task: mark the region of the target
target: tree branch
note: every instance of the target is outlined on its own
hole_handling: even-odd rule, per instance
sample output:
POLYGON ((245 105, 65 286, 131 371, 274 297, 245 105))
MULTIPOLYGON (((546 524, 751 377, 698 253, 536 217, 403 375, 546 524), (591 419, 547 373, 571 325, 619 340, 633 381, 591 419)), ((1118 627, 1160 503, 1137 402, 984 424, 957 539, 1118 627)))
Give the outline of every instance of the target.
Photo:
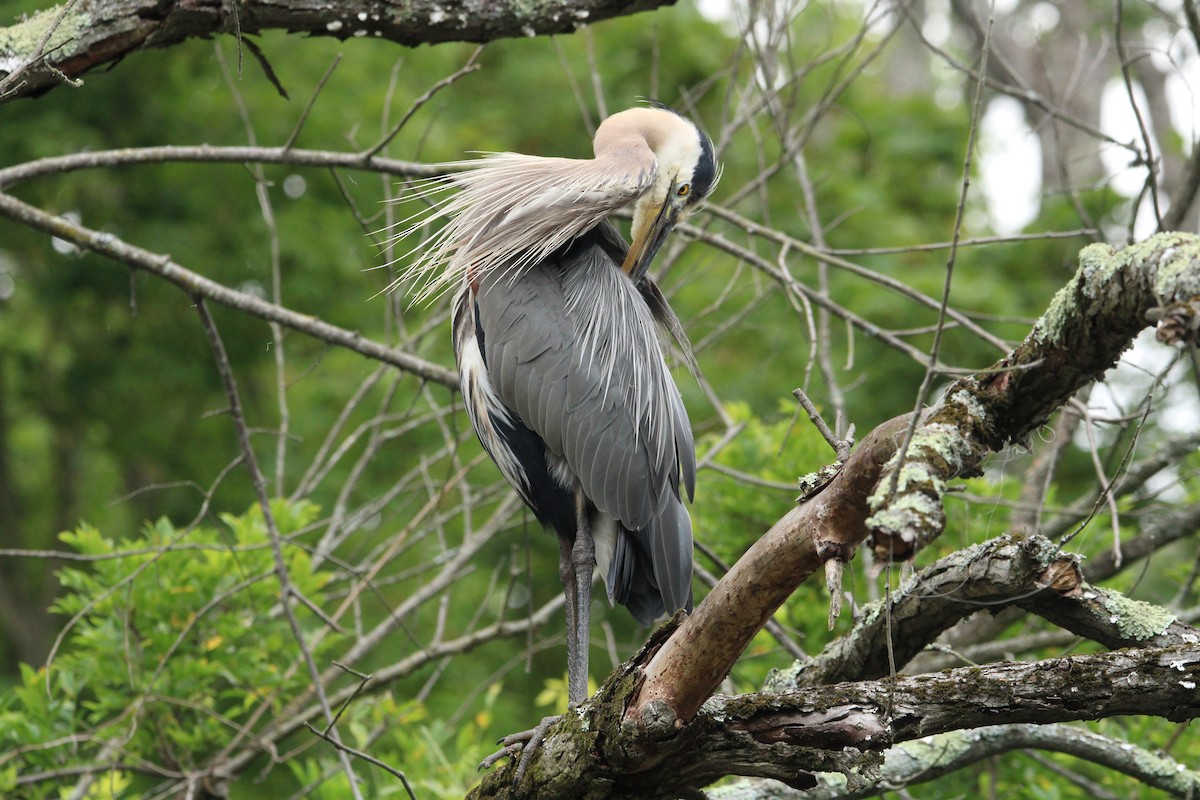
POLYGON ((1007 723, 1047 723, 1149 714, 1180 722, 1200 715, 1200 642, 1168 648, 1133 649, 1035 662, 1008 662, 949 670, 938 674, 838 684, 779 694, 751 694, 734 697, 713 696, 688 725, 639 731, 624 719, 624 696, 639 679, 639 665, 645 651, 611 677, 590 702, 550 731, 521 787, 512 788, 511 765, 488 776, 471 797, 600 797, 632 792, 652 796, 656 787, 675 792, 705 785, 727 774, 769 777, 801 789, 817 784, 812 772, 842 771, 857 789, 871 781, 881 766, 880 752, 897 744, 949 732, 1007 723))
POLYGON ((1200 774, 1172 759, 1131 744, 1072 725, 1018 723, 943 734, 904 743, 887 751, 882 768, 868 786, 852 790, 841 775, 821 775, 817 787, 801 792, 776 784, 767 786, 762 779, 750 779, 707 791, 709 800, 761 800, 768 797, 778 800, 852 800, 880 795, 937 779, 984 759, 1021 749, 1032 749, 1063 753, 1121 772, 1147 785, 1176 797, 1189 798, 1200 792, 1200 774))
POLYGON ((302 0, 250 0, 234 3, 210 0, 165 3, 154 0, 106 0, 100 3, 80 3, 61 14, 58 6, 0 30, 0 75, 22 73, 6 93, 0 90, 0 102, 39 95, 94 68, 115 63, 129 55, 148 48, 168 47, 193 38, 209 38, 218 34, 255 35, 270 30, 343 39, 370 36, 410 46, 453 41, 486 42, 502 38, 570 33, 581 25, 654 9, 674 0, 539 0, 535 2, 463 3, 422 0, 400 3, 383 3, 355 0, 321 3, 302 0))
POLYGON ((1190 321, 1196 314, 1188 303, 1200 294, 1200 239, 1190 234, 1161 234, 1118 251, 1106 245, 1091 245, 1080 252, 1080 267, 1071 281, 1060 290, 1024 342, 1009 355, 978 375, 957 381, 929 414, 905 461, 894 493, 887 491, 889 480, 871 497, 872 516, 868 521, 877 555, 899 559, 908 557, 922 544, 940 535, 944 522, 940 499, 948 480, 973 474, 987 452, 998 451, 1010 443, 1020 444, 1088 382, 1101 378, 1149 321, 1160 319, 1160 339, 1165 329, 1175 324, 1169 312, 1177 312, 1190 321))
POLYGON ((1032 612, 1079 636, 1089 638, 1109 648, 1164 646, 1200 641, 1200 633, 1164 609, 1125 597, 1116 591, 1089 586, 1083 580, 1076 557, 1064 553, 1044 536, 1004 536, 955 552, 922 570, 885 600, 865 608, 853 629, 813 658, 775 675, 767 689, 774 691, 786 691, 843 681, 881 678, 889 673, 890 664, 886 638, 891 636, 891 657, 900 669, 954 624, 983 609, 994 614, 1013 606, 1032 612))
POLYGON ((457 389, 458 381, 454 372, 441 366, 366 338, 357 333, 227 287, 180 265, 168 255, 156 254, 127 243, 112 235, 86 228, 67 219, 49 214, 8 194, 0 193, 0 214, 26 225, 133 268, 150 272, 178 286, 190 295, 199 296, 234 309, 301 332, 333 345, 347 348, 367 357, 396 367, 443 386, 457 389))
POLYGON ((75 153, 38 159, 0 169, 0 190, 8 190, 13 186, 34 178, 88 169, 144 164, 177 163, 249 163, 368 170, 378 173, 410 178, 426 178, 444 174, 444 170, 435 166, 387 158, 367 153, 352 153, 279 147, 243 146, 217 146, 203 144, 190 146, 170 145, 75 153))

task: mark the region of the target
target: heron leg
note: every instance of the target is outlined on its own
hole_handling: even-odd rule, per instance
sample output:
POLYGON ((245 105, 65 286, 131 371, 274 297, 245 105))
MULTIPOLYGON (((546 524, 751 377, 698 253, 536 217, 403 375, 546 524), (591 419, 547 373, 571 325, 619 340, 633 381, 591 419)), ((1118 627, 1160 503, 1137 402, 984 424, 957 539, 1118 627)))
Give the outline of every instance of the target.
POLYGON ((558 538, 560 550, 560 557, 559 574, 565 597, 565 608, 568 637, 568 664, 571 664, 570 653, 574 643, 571 634, 575 627, 576 599, 578 585, 572 558, 574 540, 569 537, 561 535, 558 538))
POLYGON ((581 490, 577 487, 575 493, 576 517, 576 535, 570 553, 570 562, 575 588, 574 597, 567 595, 568 615, 568 687, 569 706, 575 707, 586 701, 588 692, 588 671, 590 636, 590 610, 592 575, 595 562, 595 552, 588 511, 588 503, 581 490))
MULTIPOLYGON (((586 498, 578 488, 575 493, 576 509, 576 534, 574 539, 560 535, 560 578, 564 589, 568 635, 568 687, 569 707, 575 708, 587 700, 590 608, 592 575, 595 562, 594 547, 586 498)), ((479 764, 479 769, 489 769, 502 759, 519 757, 514 775, 514 787, 520 783, 527 771, 533 757, 549 730, 561 717, 551 716, 542 719, 535 728, 509 735, 500 740, 501 749, 487 757, 479 764)))

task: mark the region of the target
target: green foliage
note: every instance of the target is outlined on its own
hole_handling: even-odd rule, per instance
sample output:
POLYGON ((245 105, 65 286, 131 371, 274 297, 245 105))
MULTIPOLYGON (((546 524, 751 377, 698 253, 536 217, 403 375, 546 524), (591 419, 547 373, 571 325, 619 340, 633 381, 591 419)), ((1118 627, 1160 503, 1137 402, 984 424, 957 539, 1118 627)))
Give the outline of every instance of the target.
MULTIPOLYGON (((58 571, 64 591, 53 609, 71 620, 55 656, 46 668, 23 667, 21 685, 0 698, 0 753, 0 761, 15 758, 21 774, 68 768, 97 758, 111 748, 150 762, 192 769, 204 763, 264 715, 273 717, 310 686, 310 677, 297 660, 298 648, 278 602, 280 588, 262 514, 257 507, 240 516, 225 515, 225 531, 209 528, 177 529, 164 519, 146 526, 140 536, 117 542, 86 525, 61 537, 78 554, 94 559, 91 569, 69 567, 58 571)), ((318 601, 326 589, 328 573, 313 570, 306 551, 287 546, 283 559, 294 590, 318 601)), ((314 656, 321 664, 339 640, 299 605, 295 611, 314 656)), ((281 535, 286 536, 309 524, 318 512, 314 505, 275 503, 271 509, 281 535)))
POLYGON ((704 499, 691 509, 697 535, 726 563, 730 564, 793 504, 800 491, 795 481, 803 472, 816 469, 833 460, 833 453, 796 404, 790 408, 781 403, 773 418, 765 419, 754 415, 746 402, 726 404, 725 410, 733 423, 741 428, 739 435, 725 442, 719 434, 702 435, 697 442, 698 457, 704 459, 711 448, 720 447, 712 460, 718 469, 702 472, 696 493, 704 499), (745 483, 730 474, 721 474, 721 466, 763 481, 795 485, 795 489, 781 490, 747 491, 745 483))
MULTIPOLYGON (((52 798, 79 779, 72 770, 120 754, 117 762, 128 766, 96 777, 86 799, 140 798, 157 782, 153 763, 184 771, 206 769, 224 749, 295 711, 296 702, 311 703, 311 680, 280 602, 280 585, 262 511, 256 505, 241 516, 223 515, 224 528, 176 528, 165 519, 146 525, 141 535, 117 542, 86 524, 60 537, 75 552, 92 560, 87 570, 68 566, 57 573, 64 591, 53 609, 71 620, 48 667, 21 666, 19 684, 0 694, 0 794, 17 800, 52 798), (64 775, 60 781, 17 781, 57 771, 64 775)), ((421 798, 460 798, 478 778, 474 765, 494 750, 493 709, 504 685, 494 681, 471 716, 459 722, 431 715, 424 703, 378 691, 344 709, 337 726, 344 742, 408 771, 421 798)), ((328 602, 332 572, 314 569, 306 549, 286 543, 318 517, 317 505, 274 501, 270 510, 283 541, 283 562, 291 589, 322 607, 328 602)), ((349 791, 330 747, 311 748, 314 735, 300 732, 303 755, 287 758, 286 770, 270 771, 270 797, 308 787, 307 797, 343 800, 349 791)), ((314 661, 324 671, 345 641, 297 602, 293 608, 314 661)), ((408 796, 389 772, 359 767, 368 797, 408 796)), ((259 796, 260 776, 251 768, 233 780, 233 796, 259 796)))
MULTIPOLYGON (((93 783, 88 798, 139 798, 155 783, 154 764, 185 771, 207 769, 225 748, 279 719, 310 695, 311 680, 279 600, 280 590, 273 552, 259 507, 240 515, 223 515, 224 528, 176 528, 164 519, 145 526, 139 536, 116 541, 87 524, 60 537, 74 552, 92 559, 90 568, 66 567, 57 573, 64 590, 54 610, 70 620, 57 652, 46 668, 22 666, 20 683, 0 695, 0 793, 11 798, 56 798, 78 769, 112 756, 128 767, 107 772, 93 783), (21 781, 57 771, 63 773, 62 781, 21 781)), ((459 798, 477 778, 474 766, 493 749, 493 709, 503 685, 491 685, 472 715, 458 724, 430 715, 423 702, 396 700, 386 691, 347 707, 338 721, 345 743, 409 770, 422 797, 459 798)), ((311 786, 308 796, 341 800, 346 796, 345 776, 334 769, 332 751, 323 748, 286 760, 291 782, 280 772, 271 773, 275 788, 311 786)), ((323 606, 328 600, 331 572, 314 568, 306 549, 284 544, 284 564, 292 590, 323 606)), ((344 645, 344 637, 330 630, 301 603, 293 607, 314 660, 323 671, 344 645)), ((284 541, 314 521, 319 509, 309 502, 272 503, 272 516, 284 541)), ((385 771, 360 770, 374 786, 371 797, 403 795, 403 786, 385 771)), ((237 782, 257 783, 253 769, 237 782)))

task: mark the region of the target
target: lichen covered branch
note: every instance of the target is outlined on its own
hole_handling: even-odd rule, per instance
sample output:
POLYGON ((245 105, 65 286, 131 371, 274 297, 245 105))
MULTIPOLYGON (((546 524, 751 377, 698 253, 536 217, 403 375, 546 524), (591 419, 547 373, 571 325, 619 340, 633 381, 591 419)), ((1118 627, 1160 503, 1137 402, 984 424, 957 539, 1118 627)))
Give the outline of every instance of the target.
POLYGON ((1091 245, 1080 252, 1080 266, 1072 280, 1060 290, 1025 340, 1007 356, 979 374, 958 380, 925 415, 908 450, 884 467, 881 481, 870 499, 872 542, 875 553, 882 558, 903 559, 940 534, 945 522, 940 500, 949 480, 974 474, 986 454, 1023 442, 1082 387, 1102 377, 1143 328, 1156 321, 1164 338, 1182 343, 1190 341, 1178 332, 1192 330, 1188 314, 1200 292, 1200 237, 1171 232, 1119 250, 1103 245, 1091 245))
POLYGON ((326 3, 249 0, 234 4, 217 0, 195 0, 185 3, 165 3, 154 0, 106 0, 61 7, 54 7, 0 28, 0 81, 13 74, 12 86, 0 86, 0 102, 41 94, 96 68, 116 63, 127 56, 148 48, 168 47, 193 38, 208 38, 218 34, 255 35, 271 30, 315 36, 381 38, 405 45, 458 41, 483 43, 500 38, 568 33, 584 24, 653 9, 671 0, 546 0, 524 3, 466 3, 425 0, 397 4, 349 0, 326 3))
POLYGON ((1171 796, 1183 798, 1193 797, 1200 793, 1200 774, 1169 757, 1080 727, 1063 724, 1018 724, 992 726, 969 731, 957 731, 903 743, 887 751, 882 766, 871 780, 854 787, 840 774, 819 775, 817 787, 801 791, 777 784, 768 784, 761 779, 749 779, 707 791, 710 800, 848 800, 885 795, 905 787, 929 782, 987 758, 1018 750, 1039 750, 1062 753, 1118 771, 1171 796))
POLYGON ((1084 581, 1077 558, 1061 550, 1044 536, 1007 535, 953 553, 920 571, 892 593, 889 601, 880 601, 862 609, 854 628, 812 659, 775 674, 766 688, 773 691, 785 691, 851 680, 874 679, 887 675, 890 667, 886 638, 891 635, 891 657, 900 669, 954 624, 982 610, 995 614, 1011 606, 1041 616, 1061 628, 1112 648, 1165 646, 1200 643, 1200 633, 1161 607, 1130 599, 1113 590, 1090 586, 1084 581))

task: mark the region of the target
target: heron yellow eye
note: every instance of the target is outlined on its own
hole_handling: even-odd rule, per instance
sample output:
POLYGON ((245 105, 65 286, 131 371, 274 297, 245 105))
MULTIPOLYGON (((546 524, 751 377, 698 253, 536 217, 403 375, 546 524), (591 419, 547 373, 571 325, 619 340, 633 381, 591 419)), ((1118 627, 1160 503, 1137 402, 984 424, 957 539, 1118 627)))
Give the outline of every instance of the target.
POLYGON ((690 184, 684 184, 678 187, 677 192, 678 196, 685 197, 689 194, 690 190, 690 184))

